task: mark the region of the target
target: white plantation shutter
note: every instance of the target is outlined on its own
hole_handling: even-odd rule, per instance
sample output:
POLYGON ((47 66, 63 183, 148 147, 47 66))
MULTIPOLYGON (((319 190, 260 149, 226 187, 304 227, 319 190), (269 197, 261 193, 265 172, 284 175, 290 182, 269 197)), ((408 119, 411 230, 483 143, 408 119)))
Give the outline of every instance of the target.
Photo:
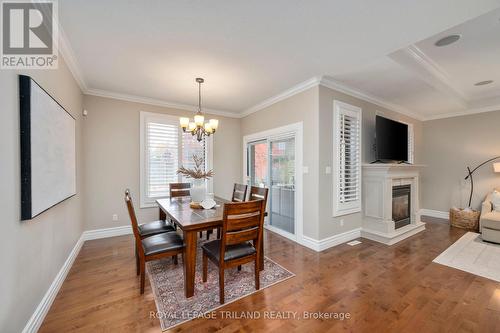
POLYGON ((146 150, 147 160, 146 179, 147 183, 146 194, 148 198, 155 198, 168 196, 169 192, 169 183, 178 181, 178 177, 176 171, 179 165, 178 161, 179 151, 178 143, 179 139, 178 128, 177 124, 162 123, 155 121, 150 121, 146 123, 146 150))
MULTIPOLYGON (((141 162, 140 169, 141 207, 153 207, 157 198, 169 197, 169 184, 175 182, 191 182, 193 179, 187 179, 177 174, 178 168, 182 165, 187 168, 195 167, 192 158, 193 154, 202 155, 205 161, 205 170, 210 169, 212 164, 212 159, 211 150, 212 144, 211 139, 203 139, 200 143, 189 133, 183 133, 179 125, 178 117, 168 115, 144 112, 140 112, 140 117, 140 158, 141 162)), ((212 191, 213 184, 210 180, 208 183, 208 190, 212 191)))
POLYGON ((344 103, 338 101, 334 101, 334 166, 333 183, 334 193, 333 216, 338 216, 358 212, 361 210, 361 109, 357 107, 344 103))
POLYGON ((413 124, 408 124, 408 163, 413 164, 414 162, 414 135, 413 124))

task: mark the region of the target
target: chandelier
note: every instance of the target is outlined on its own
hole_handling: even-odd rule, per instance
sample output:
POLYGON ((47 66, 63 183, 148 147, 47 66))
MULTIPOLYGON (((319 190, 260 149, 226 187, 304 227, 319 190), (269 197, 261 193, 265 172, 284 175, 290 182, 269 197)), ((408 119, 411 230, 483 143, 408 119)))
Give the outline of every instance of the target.
POLYGON ((203 78, 196 78, 196 82, 198 83, 199 87, 199 99, 198 110, 194 117, 194 122, 191 122, 189 118, 185 117, 180 117, 180 125, 184 133, 188 132, 195 136, 195 134, 198 142, 202 141, 204 136, 208 137, 212 134, 214 134, 218 127, 218 119, 211 119, 205 123, 204 116, 201 111, 201 84, 205 82, 203 78))

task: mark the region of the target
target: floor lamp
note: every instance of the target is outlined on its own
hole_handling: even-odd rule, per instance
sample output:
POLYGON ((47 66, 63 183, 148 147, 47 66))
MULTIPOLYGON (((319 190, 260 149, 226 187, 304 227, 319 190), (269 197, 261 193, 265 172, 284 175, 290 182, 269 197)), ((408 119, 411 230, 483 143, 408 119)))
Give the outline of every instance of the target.
MULTIPOLYGON (((496 156, 483 162, 473 169, 471 171, 470 167, 467 167, 468 174, 465 178, 465 180, 466 180, 470 178, 471 186, 469 199, 468 203, 468 207, 471 207, 471 203, 472 199, 474 186, 473 179, 473 173, 478 169, 484 165, 495 160, 500 159, 500 156, 496 156)), ((493 164, 494 168, 494 172, 499 173, 500 173, 500 163, 495 163, 493 164)))

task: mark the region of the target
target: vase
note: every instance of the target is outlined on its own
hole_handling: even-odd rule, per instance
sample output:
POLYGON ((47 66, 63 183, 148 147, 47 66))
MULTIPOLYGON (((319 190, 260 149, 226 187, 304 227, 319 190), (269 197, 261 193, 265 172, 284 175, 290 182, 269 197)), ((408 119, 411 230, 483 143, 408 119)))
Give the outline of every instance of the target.
POLYGON ((205 198, 206 194, 206 184, 204 179, 195 179, 191 185, 190 192, 192 202, 196 202, 198 203, 202 202, 205 198))

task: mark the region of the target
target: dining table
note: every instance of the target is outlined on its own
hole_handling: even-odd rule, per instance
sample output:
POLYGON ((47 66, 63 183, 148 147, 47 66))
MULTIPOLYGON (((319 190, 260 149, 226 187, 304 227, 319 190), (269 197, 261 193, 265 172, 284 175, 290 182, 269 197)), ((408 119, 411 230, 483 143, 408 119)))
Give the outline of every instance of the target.
MULTIPOLYGON (((159 208, 159 216, 160 220, 169 220, 175 224, 183 234, 184 246, 183 262, 185 297, 188 298, 194 296, 194 291, 196 268, 197 247, 198 233, 202 231, 212 230, 218 228, 222 228, 223 222, 223 209, 224 203, 228 203, 229 201, 219 197, 213 197, 217 205, 211 209, 204 209, 192 208, 190 205, 191 201, 191 197, 177 197, 175 198, 166 198, 156 200, 159 208)), ((263 270, 264 264, 264 254, 262 245, 260 260, 260 269, 263 270)))

